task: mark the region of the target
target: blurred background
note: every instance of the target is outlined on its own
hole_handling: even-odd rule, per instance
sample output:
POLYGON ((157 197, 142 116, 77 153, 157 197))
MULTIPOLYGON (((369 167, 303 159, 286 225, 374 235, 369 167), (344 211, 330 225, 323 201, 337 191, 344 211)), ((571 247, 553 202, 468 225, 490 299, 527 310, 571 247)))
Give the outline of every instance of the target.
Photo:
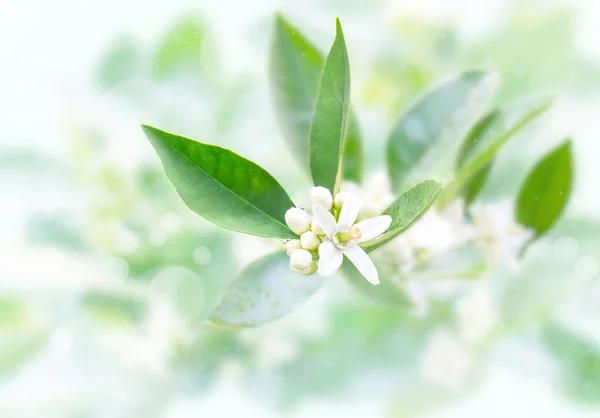
POLYGON ((0 418, 50 418, 162 418, 252 416, 261 417, 455 417, 597 417, 600 413, 600 195, 597 191, 600 101, 600 4, 594 0, 461 0, 308 0, 301 2, 268 0, 168 1, 2 0, 0 10, 0 202, 0 418), (462 355, 447 347, 437 364, 422 366, 431 334, 453 321, 446 308, 421 318, 410 310, 378 304, 335 277, 294 313, 266 326, 232 332, 206 328, 201 321, 214 307, 209 303, 221 280, 278 246, 220 230, 188 210, 170 185, 153 150, 139 127, 143 123, 232 149, 268 169, 294 195, 304 195, 311 184, 286 147, 276 123, 270 97, 267 66, 274 12, 280 11, 324 51, 333 40, 335 16, 342 18, 351 60, 353 105, 364 134, 368 173, 381 172, 386 136, 404 108, 441 79, 471 68, 495 70, 501 79, 494 103, 501 105, 527 95, 552 95, 556 100, 547 118, 509 145, 497 162, 485 199, 513 197, 524 175, 544 152, 568 135, 574 138, 576 184, 567 212, 549 235, 534 246, 521 274, 496 294, 500 331, 475 351, 462 355), (470 371, 449 386, 430 379, 433 366, 450 375, 467 363, 470 371))

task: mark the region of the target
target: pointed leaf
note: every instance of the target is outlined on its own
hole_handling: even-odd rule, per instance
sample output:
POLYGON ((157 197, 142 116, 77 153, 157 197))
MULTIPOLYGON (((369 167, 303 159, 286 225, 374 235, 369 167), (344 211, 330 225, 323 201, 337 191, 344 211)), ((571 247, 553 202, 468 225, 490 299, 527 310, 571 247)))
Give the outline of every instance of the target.
MULTIPOLYGON (((310 170, 310 133, 314 110, 324 63, 323 55, 297 28, 293 26, 281 15, 276 15, 274 32, 270 55, 270 78, 275 110, 280 127, 290 148, 305 169, 310 170)), ((356 118, 351 115, 348 124, 344 150, 343 175, 345 179, 359 183, 362 178, 362 152, 361 135, 356 118)))
POLYGON ((406 230, 425 214, 434 202, 442 188, 442 184, 432 180, 427 180, 415 186, 407 191, 386 209, 383 214, 392 216, 392 223, 386 232, 378 238, 361 244, 365 251, 370 252, 392 240, 406 230))
POLYGON ((288 238, 297 237, 285 224, 285 212, 294 205, 282 186, 263 168, 229 150, 165 132, 149 126, 143 126, 144 131, 161 159, 166 173, 184 202, 194 211, 208 220, 224 228, 249 234, 269 237, 288 238))
MULTIPOLYGON (((444 83, 427 93, 406 112, 397 123, 389 137, 387 147, 387 157, 389 174, 395 190, 401 187, 407 175, 414 169, 421 166, 425 160, 437 160, 441 153, 446 153, 450 141, 454 140, 456 134, 463 129, 461 122, 466 118, 470 122, 471 114, 477 112, 488 99, 492 91, 493 79, 489 73, 478 71, 470 71, 462 74, 444 83)), ((464 131, 457 134, 464 134, 464 131)))
MULTIPOLYGON (((482 117, 468 134, 459 152, 456 165, 456 172, 460 171, 464 166, 473 153, 479 143, 483 142, 483 138, 487 135, 500 117, 500 113, 497 109, 482 117)), ((484 186, 493 164, 493 159, 473 175, 471 179, 464 186, 461 193, 465 200, 465 207, 473 202, 484 186)))
POLYGON ((336 30, 336 37, 324 66, 310 134, 310 151, 311 173, 315 186, 324 186, 334 193, 338 191, 341 180, 342 154, 349 114, 350 88, 350 70, 347 50, 340 22, 338 18, 336 30))
POLYGON ((289 313, 317 292, 323 283, 323 279, 316 274, 309 276, 305 276, 292 273, 289 268, 289 257, 283 252, 271 254, 256 261, 249 265, 232 284, 224 296, 219 307, 215 310, 210 319, 217 324, 236 326, 257 326, 280 318, 289 313))
POLYGON ((475 145, 469 157, 465 159, 463 166, 451 183, 445 187, 438 200, 438 206, 444 207, 455 199, 466 184, 490 163, 498 152, 522 129, 549 109, 552 101, 544 99, 518 103, 514 108, 501 111, 490 121, 491 125, 485 130, 485 134, 475 145))
POLYGON ((573 172, 572 167, 573 163, 570 138, 560 146, 548 154, 538 162, 527 178, 522 186, 518 197, 516 211, 516 218, 522 225, 535 231, 536 236, 540 236, 552 227, 558 219, 565 208, 571 192, 573 172))

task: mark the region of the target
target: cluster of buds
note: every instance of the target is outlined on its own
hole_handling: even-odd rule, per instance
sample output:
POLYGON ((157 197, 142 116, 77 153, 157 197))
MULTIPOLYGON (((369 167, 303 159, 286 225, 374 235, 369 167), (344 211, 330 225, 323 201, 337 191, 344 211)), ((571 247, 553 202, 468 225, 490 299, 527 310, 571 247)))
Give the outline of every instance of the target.
MULTIPOLYGON (((325 238, 325 233, 315 218, 311 218, 307 212, 301 208, 295 207, 288 210, 285 215, 285 219, 287 224, 293 232, 299 235, 299 239, 286 241, 286 247, 287 253, 290 257, 290 269, 294 272, 299 274, 310 275, 316 272, 317 268, 316 260, 318 260, 318 248, 325 238)), ((334 209, 334 200, 330 191, 323 187, 314 187, 311 191, 311 201, 312 205, 320 205, 329 210, 334 209)), ((343 202, 343 192, 336 194, 335 205, 339 211, 343 202)))
POLYGON ((373 218, 356 223, 361 205, 359 198, 355 193, 341 191, 334 196, 329 190, 323 187, 314 187, 311 191, 312 217, 304 209, 295 207, 288 210, 285 215, 286 223, 299 238, 285 242, 287 251, 290 258, 290 270, 299 274, 310 275, 318 271, 321 276, 330 276, 338 270, 342 263, 344 254, 371 283, 378 285, 379 281, 376 268, 366 253, 357 245, 377 237, 386 231, 391 223, 391 217, 386 215, 373 218))

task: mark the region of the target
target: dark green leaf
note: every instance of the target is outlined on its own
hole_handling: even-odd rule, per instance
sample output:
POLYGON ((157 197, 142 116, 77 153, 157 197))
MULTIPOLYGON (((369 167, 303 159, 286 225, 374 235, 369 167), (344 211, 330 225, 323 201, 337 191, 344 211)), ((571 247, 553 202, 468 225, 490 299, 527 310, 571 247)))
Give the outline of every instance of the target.
POLYGON ((357 119, 352 112, 350 112, 344 145, 342 167, 342 173, 343 179, 354 182, 358 184, 362 181, 363 165, 363 155, 361 135, 357 119))
POLYGON ((341 181, 342 158, 349 114, 350 92, 350 72, 348 55, 341 25, 339 18, 336 23, 336 37, 324 66, 310 133, 310 151, 311 173, 315 186, 322 186, 331 190, 334 194, 338 191, 341 181))
POLYGON ((160 157, 167 174, 183 201, 194 211, 208 220, 222 227, 236 231, 261 236, 284 238, 294 238, 295 234, 290 231, 285 222, 285 212, 294 205, 285 191, 277 181, 261 167, 229 150, 216 146, 201 143, 191 139, 171 134, 149 126, 143 126, 144 131, 160 157))
MULTIPOLYGON (((466 162, 483 138, 491 128, 499 117, 500 111, 494 110, 482 118, 471 130, 468 134, 459 152, 456 167, 457 173, 465 166, 466 162)), ((462 191, 466 206, 473 202, 483 187, 491 170, 493 163, 493 158, 490 162, 474 174, 471 179, 467 182, 462 191)))
POLYGON ((221 304, 212 315, 211 320, 216 323, 233 326, 255 326, 273 321, 289 313, 315 293, 323 283, 323 279, 316 274, 309 276, 305 276, 292 273, 289 268, 289 258, 283 251, 269 255, 254 262, 246 268, 228 290, 222 300, 221 304))
POLYGON ((571 148, 571 140, 566 140, 563 144, 545 156, 542 160, 538 162, 525 181, 519 193, 516 210, 516 218, 522 225, 535 231, 536 236, 540 236, 554 225, 566 206, 571 190, 573 172, 572 168, 573 162, 571 148))
MULTIPOLYGON (((323 55, 298 29, 293 26, 281 15, 277 15, 275 19, 275 27, 270 56, 270 79, 277 117, 285 138, 294 154, 306 169, 310 169, 310 144, 309 140, 312 120, 324 63, 323 55)), ((356 118, 351 113, 346 134, 344 153, 344 161, 342 167, 344 178, 359 183, 362 178, 362 154, 361 135, 356 118)))
POLYGON ((438 200, 438 206, 443 207, 453 201, 467 183, 488 166, 495 156, 508 142, 518 132, 550 108, 551 100, 535 100, 521 103, 509 110, 500 112, 490 121, 490 125, 484 131, 485 135, 472 144, 473 148, 465 159, 462 168, 451 183, 445 187, 438 200))
POLYGON ((471 115, 474 111, 479 112, 483 101, 487 101, 490 93, 489 73, 478 71, 470 71, 448 81, 429 92, 407 110, 397 123, 389 137, 387 147, 388 168, 394 189, 400 188, 410 172, 422 164, 426 157, 434 154, 447 153, 449 141, 453 140, 458 126, 466 119, 471 119, 471 115))
POLYGON ((427 180, 415 186, 407 191, 388 207, 382 214, 392 216, 392 223, 386 232, 378 238, 367 242, 362 245, 367 252, 372 251, 390 241, 406 230, 425 214, 434 202, 442 188, 441 184, 432 180, 427 180))

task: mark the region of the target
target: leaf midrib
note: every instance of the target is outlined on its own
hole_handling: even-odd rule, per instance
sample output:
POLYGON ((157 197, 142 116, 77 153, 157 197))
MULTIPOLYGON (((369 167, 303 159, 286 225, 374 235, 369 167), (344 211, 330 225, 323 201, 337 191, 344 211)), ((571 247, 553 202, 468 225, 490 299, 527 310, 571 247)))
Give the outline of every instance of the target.
MULTIPOLYGON (((169 142, 163 141, 165 143, 172 149, 180 155, 209 178, 221 187, 233 195, 238 197, 242 201, 259 212, 271 219, 275 221, 286 229, 289 230, 288 226, 277 219, 273 217, 260 208, 256 206, 241 196, 234 192, 229 188, 215 178, 209 174, 203 169, 196 164, 186 155, 176 148, 169 142)), ((198 141, 193 141, 205 146, 214 147, 225 151, 234 152, 232 151, 215 145, 203 144, 198 141)), ((242 159, 253 164, 255 164, 243 157, 238 154, 233 153, 242 159)), ((271 176, 276 183, 278 184, 275 178, 271 176)), ((192 141, 191 139, 185 139, 192 141)))

